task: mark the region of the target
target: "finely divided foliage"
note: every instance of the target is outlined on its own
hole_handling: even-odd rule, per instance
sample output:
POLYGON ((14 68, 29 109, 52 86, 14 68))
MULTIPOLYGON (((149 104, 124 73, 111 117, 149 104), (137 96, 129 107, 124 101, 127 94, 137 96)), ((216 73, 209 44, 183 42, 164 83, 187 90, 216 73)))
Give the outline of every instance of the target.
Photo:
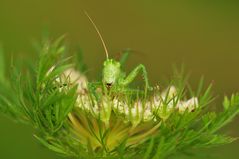
POLYGON ((239 94, 234 94, 230 97, 225 97, 223 103, 223 110, 220 112, 210 112, 208 108, 213 99, 211 92, 211 86, 204 88, 202 79, 196 92, 192 91, 184 78, 173 80, 162 90, 157 86, 152 91, 148 91, 146 97, 142 94, 142 90, 136 89, 129 94, 124 92, 111 92, 105 88, 100 80, 93 90, 87 88, 93 82, 87 81, 86 76, 81 72, 85 71, 85 66, 82 62, 82 58, 81 54, 77 55, 78 58, 66 58, 66 48, 63 42, 64 37, 60 37, 55 42, 45 41, 39 48, 39 52, 36 64, 26 69, 20 69, 14 66, 7 68, 4 64, 3 50, 0 48, 0 112, 16 121, 31 125, 36 130, 34 135, 39 142, 51 150, 68 157, 81 158, 105 158, 116 159, 120 158, 133 159, 137 158, 150 159, 159 159, 170 158, 180 153, 186 154, 196 148, 205 148, 234 142, 235 138, 227 136, 217 131, 230 122, 239 112, 239 94), (11 70, 7 76, 7 69, 11 70))

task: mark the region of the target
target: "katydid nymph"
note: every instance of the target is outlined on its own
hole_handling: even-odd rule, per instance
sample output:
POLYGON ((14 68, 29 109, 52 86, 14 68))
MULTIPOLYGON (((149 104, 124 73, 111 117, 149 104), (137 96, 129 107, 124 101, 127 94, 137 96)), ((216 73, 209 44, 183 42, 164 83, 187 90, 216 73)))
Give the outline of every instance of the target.
POLYGON ((126 56, 128 55, 123 56, 120 61, 114 60, 116 59, 109 58, 109 55, 108 50, 101 34, 98 28, 92 19, 88 14, 89 13, 85 12, 86 15, 94 27, 100 39, 104 49, 104 51, 106 55, 106 59, 103 64, 102 81, 101 81, 104 87, 108 89, 106 90, 115 90, 119 92, 123 91, 124 92, 130 91, 132 90, 128 88, 128 85, 133 82, 133 81, 141 71, 145 84, 145 92, 144 90, 145 95, 147 94, 147 90, 151 90, 152 89, 149 85, 149 83, 146 69, 144 65, 142 64, 140 64, 135 68, 126 76, 126 74, 123 70, 122 72, 122 65, 125 61, 127 57, 126 56))

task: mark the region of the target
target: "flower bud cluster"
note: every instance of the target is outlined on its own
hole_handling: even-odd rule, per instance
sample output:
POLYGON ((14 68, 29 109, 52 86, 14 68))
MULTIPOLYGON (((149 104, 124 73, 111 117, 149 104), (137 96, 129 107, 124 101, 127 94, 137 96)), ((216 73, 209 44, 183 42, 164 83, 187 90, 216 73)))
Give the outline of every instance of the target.
POLYGON ((71 69, 65 72, 65 77, 69 77, 70 82, 75 82, 78 86, 77 91, 79 95, 78 96, 76 106, 81 109, 96 116, 100 116, 100 119, 106 123, 109 122, 112 111, 118 115, 123 116, 125 122, 131 122, 135 126, 141 122, 145 122, 158 119, 166 120, 170 116, 172 112, 178 111, 179 113, 190 112, 194 111, 198 106, 198 97, 193 97, 187 100, 182 100, 175 86, 171 86, 161 92, 157 90, 154 95, 150 98, 146 100, 140 100, 130 101, 130 99, 124 99, 116 97, 110 97, 102 94, 100 100, 97 100, 96 97, 86 92, 87 86, 87 81, 85 77, 81 75, 77 72, 71 69))
POLYGON ((77 105, 80 108, 95 115, 100 115, 101 120, 105 122, 109 121, 112 111, 119 115, 123 116, 126 122, 130 121, 134 126, 138 125, 141 121, 146 122, 152 120, 156 120, 157 116, 163 120, 166 120, 170 116, 172 112, 178 111, 179 113, 190 112, 194 111, 198 106, 198 100, 195 96, 190 99, 184 101, 179 99, 175 86, 172 86, 167 89, 161 93, 155 94, 152 99, 144 100, 137 100, 132 102, 130 101, 115 97, 113 99, 107 96, 101 96, 102 100, 99 102, 97 102, 96 98, 87 94, 83 95, 82 94, 78 96, 77 105))

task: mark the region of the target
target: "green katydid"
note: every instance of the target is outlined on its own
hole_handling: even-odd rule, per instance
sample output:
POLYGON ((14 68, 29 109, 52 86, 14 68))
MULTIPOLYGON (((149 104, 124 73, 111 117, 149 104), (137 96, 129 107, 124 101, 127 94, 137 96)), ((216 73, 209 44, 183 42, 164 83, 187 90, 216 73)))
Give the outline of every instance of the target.
MULTIPOLYGON (((125 61, 127 58, 127 53, 122 57, 120 61, 119 61, 109 58, 109 55, 108 50, 101 34, 98 28, 86 11, 85 13, 88 18, 93 25, 100 39, 104 49, 106 55, 106 59, 103 64, 102 81, 103 86, 109 90, 113 90, 112 89, 119 91, 119 92, 124 91, 130 91, 132 90, 127 88, 127 87, 136 77, 140 72, 141 70, 145 83, 145 95, 147 94, 147 90, 151 90, 152 89, 149 85, 149 83, 146 69, 144 65, 142 64, 140 64, 128 74, 128 76, 125 75, 127 74, 123 71, 122 70, 122 65, 125 61)), ((91 85, 90 87, 96 87, 91 85)))

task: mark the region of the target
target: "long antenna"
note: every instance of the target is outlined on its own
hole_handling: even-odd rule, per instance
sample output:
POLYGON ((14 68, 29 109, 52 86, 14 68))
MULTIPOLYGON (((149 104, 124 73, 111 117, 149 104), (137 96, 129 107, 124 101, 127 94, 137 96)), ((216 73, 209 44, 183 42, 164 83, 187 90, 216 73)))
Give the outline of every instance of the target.
POLYGON ((106 57, 108 60, 109 56, 108 51, 102 36, 99 30, 94 22, 85 10, 84 12, 89 19, 93 25, 99 36, 105 51, 106 57))

